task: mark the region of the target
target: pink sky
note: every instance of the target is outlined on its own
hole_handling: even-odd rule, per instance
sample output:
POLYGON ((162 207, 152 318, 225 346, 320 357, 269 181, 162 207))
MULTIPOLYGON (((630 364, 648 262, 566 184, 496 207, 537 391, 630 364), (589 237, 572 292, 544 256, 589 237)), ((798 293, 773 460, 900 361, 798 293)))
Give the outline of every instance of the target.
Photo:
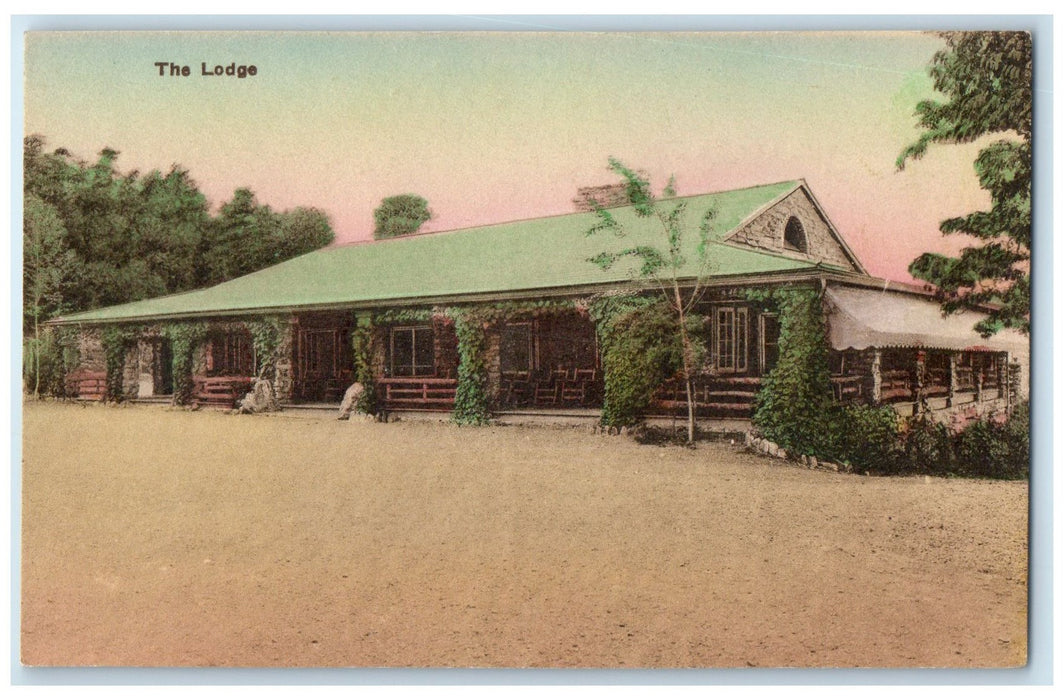
POLYGON ((956 250, 964 239, 946 239, 937 231, 940 220, 989 205, 971 167, 979 145, 934 147, 927 157, 897 172, 894 158, 917 135, 912 114, 916 101, 933 95, 925 67, 941 40, 923 33, 603 34, 356 34, 328 33, 42 34, 27 36, 24 128, 90 161, 104 145, 120 151, 119 169, 168 169, 173 162, 186 167, 215 207, 243 186, 276 209, 313 205, 329 213, 339 242, 366 240, 373 231, 372 211, 385 196, 413 191, 427 198, 436 217, 422 230, 442 230, 569 212, 577 187, 609 182, 608 156, 649 172, 659 189, 672 173, 682 195, 804 178, 842 234, 872 274, 908 281, 907 264, 924 250, 956 250), (203 76, 201 66, 255 64, 257 75, 243 79, 203 76), (190 66, 190 77, 159 76, 158 60, 190 66))

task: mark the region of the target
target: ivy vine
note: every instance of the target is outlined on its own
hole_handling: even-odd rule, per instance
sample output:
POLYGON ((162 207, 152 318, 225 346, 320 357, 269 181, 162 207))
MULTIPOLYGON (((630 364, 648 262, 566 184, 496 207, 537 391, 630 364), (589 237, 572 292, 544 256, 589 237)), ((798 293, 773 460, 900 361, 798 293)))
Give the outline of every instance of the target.
POLYGON ((126 355, 137 338, 136 329, 120 326, 105 326, 101 332, 101 342, 105 357, 106 377, 105 400, 119 402, 124 399, 124 371, 126 355))
POLYGON ((376 312, 373 316, 373 322, 383 325, 411 323, 423 323, 432 320, 435 313, 433 309, 415 308, 408 308, 404 309, 392 309, 376 312))
POLYGON ((193 360, 196 347, 207 339, 208 327, 206 323, 198 322, 178 322, 165 325, 161 333, 171 342, 173 387, 173 404, 180 406, 191 404, 194 395, 193 360))
POLYGON ((460 425, 485 425, 491 418, 487 395, 486 330, 497 316, 499 310, 489 307, 477 308, 448 309, 447 315, 454 320, 455 332, 458 342, 459 362, 455 404, 452 416, 453 421, 460 425))
POLYGON ((775 366, 764 379, 762 387, 755 401, 753 423, 763 436, 795 454, 824 456, 831 452, 829 420, 833 413, 833 404, 828 363, 828 348, 821 296, 816 288, 792 288, 768 290, 753 290, 748 295, 749 299, 776 307, 780 325, 779 358, 775 366))
POLYGON ((257 378, 270 378, 274 376, 279 358, 278 352, 286 325, 286 321, 282 318, 276 317, 265 317, 246 321, 245 324, 251 336, 253 346, 255 354, 257 378))
POLYGON ((356 315, 356 322, 351 334, 355 381, 363 385, 363 391, 354 407, 356 412, 368 415, 375 415, 378 409, 378 403, 372 354, 372 342, 374 326, 373 317, 366 315, 356 315))
POLYGON ((608 427, 625 427, 641 421, 656 389, 681 368, 683 358, 676 317, 661 299, 633 294, 598 296, 589 303, 588 312, 594 322, 599 341, 604 377, 604 388, 601 424, 608 427))

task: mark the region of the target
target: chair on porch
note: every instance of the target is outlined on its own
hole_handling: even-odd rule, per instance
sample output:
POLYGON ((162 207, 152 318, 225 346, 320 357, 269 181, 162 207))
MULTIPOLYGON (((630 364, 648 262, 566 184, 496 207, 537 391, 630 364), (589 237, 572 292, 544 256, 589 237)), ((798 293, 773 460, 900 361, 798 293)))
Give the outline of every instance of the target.
POLYGON ((596 369, 577 369, 573 371, 573 377, 566 380, 562 386, 561 395, 561 402, 571 404, 583 404, 587 402, 596 377, 596 369))
POLYGON ((557 371, 547 374, 534 382, 534 390, 533 397, 535 405, 554 405, 558 403, 560 396, 561 384, 557 379, 557 371))
POLYGON ((529 403, 533 395, 532 383, 530 381, 530 373, 526 371, 503 372, 500 390, 500 395, 507 406, 522 406, 529 403))

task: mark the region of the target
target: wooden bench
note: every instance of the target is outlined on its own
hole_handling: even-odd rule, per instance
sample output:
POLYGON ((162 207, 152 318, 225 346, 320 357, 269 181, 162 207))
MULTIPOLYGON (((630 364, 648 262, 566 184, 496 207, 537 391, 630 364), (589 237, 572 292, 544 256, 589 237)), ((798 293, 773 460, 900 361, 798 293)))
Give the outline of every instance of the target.
POLYGON ((218 406, 233 408, 250 390, 254 382, 254 378, 227 376, 214 377, 194 376, 193 400, 197 403, 212 406, 218 406))
POLYGON ((65 387, 68 395, 83 400, 100 401, 106 397, 106 371, 77 370, 67 375, 65 382, 65 387))

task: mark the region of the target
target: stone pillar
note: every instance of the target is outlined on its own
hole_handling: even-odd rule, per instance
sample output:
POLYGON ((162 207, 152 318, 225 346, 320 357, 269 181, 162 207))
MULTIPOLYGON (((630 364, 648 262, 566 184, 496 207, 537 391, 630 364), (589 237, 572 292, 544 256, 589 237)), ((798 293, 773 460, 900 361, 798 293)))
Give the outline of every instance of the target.
POLYGON ((871 403, 874 405, 879 405, 882 399, 882 384, 881 367, 882 353, 880 348, 873 349, 873 355, 871 363, 870 372, 872 381, 871 392, 871 403))
POLYGON ((292 400, 293 382, 293 351, 296 322, 294 316, 288 322, 282 325, 277 351, 277 355, 273 381, 274 394, 279 402, 288 402, 292 400))
POLYGON ((138 397, 139 393, 139 381, 140 377, 139 366, 139 339, 131 343, 127 348, 123 368, 122 394, 124 399, 130 399, 138 397))
POLYGON ((500 398, 501 382, 501 327, 496 325, 485 332, 485 363, 487 375, 487 393, 490 406, 497 406, 500 398))

